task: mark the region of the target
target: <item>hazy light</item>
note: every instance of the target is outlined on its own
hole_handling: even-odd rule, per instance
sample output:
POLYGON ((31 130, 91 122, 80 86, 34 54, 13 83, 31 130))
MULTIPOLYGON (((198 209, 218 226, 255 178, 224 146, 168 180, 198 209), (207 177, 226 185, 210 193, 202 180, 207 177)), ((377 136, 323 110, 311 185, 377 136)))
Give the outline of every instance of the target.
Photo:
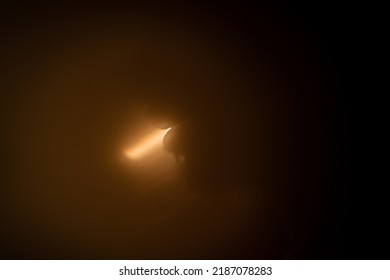
POLYGON ((156 148, 161 145, 162 147, 163 143, 163 139, 166 134, 171 128, 167 128, 169 129, 159 130, 145 138, 145 139, 138 144, 131 148, 124 151, 124 154, 130 159, 134 160, 138 160, 142 158, 155 148, 156 148))

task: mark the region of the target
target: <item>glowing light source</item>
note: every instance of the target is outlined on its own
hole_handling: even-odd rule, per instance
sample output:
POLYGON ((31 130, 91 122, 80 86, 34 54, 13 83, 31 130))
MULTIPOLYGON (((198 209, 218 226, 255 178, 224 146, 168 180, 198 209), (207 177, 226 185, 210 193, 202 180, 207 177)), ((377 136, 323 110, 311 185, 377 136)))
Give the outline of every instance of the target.
POLYGON ((138 160, 142 158, 154 149, 161 145, 162 148, 163 143, 163 139, 166 134, 171 128, 167 128, 169 129, 159 130, 152 134, 147 137, 140 143, 131 148, 124 151, 125 156, 133 160, 138 160))

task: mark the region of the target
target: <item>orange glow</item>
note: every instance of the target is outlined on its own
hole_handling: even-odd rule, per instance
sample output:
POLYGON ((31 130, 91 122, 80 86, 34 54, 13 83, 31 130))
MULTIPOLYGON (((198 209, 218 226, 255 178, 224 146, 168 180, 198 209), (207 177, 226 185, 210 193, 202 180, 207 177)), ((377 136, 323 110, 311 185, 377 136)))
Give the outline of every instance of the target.
POLYGON ((124 151, 124 153, 128 158, 133 160, 137 160, 141 159, 151 151, 159 146, 163 146, 163 139, 166 134, 171 128, 170 128, 163 130, 159 130, 152 134, 147 137, 140 143, 131 148, 124 151))

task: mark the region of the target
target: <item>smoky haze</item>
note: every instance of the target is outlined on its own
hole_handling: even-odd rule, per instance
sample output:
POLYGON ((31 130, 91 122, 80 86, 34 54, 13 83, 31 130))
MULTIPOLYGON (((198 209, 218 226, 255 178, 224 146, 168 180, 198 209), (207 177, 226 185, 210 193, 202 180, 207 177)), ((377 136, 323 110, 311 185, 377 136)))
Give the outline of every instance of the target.
POLYGON ((12 7, 14 16, 5 17, 2 78, 4 87, 1 105, 1 214, 0 257, 6 259, 189 259, 338 258, 342 255, 342 242, 336 232, 341 215, 340 202, 335 198, 338 152, 336 119, 338 109, 334 103, 332 72, 321 45, 295 19, 269 5, 257 10, 227 5, 224 9, 199 7, 190 9, 161 7, 151 11, 143 7, 110 8, 82 7, 65 10, 54 7, 44 7, 21 11, 12 7), (150 152, 148 160, 136 161, 127 158, 123 152, 146 137, 154 129, 172 127, 163 152, 150 152))

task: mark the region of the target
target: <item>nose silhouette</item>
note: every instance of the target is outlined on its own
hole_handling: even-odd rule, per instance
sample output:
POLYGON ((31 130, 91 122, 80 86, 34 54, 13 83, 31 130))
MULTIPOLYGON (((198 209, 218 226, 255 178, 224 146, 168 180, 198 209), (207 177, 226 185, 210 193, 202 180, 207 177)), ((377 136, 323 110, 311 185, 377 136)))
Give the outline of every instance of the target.
POLYGON ((165 136, 163 140, 164 146, 166 150, 173 153, 178 154, 181 152, 182 152, 180 148, 180 142, 178 139, 178 130, 180 133, 180 128, 177 126, 175 126, 171 128, 165 136))

